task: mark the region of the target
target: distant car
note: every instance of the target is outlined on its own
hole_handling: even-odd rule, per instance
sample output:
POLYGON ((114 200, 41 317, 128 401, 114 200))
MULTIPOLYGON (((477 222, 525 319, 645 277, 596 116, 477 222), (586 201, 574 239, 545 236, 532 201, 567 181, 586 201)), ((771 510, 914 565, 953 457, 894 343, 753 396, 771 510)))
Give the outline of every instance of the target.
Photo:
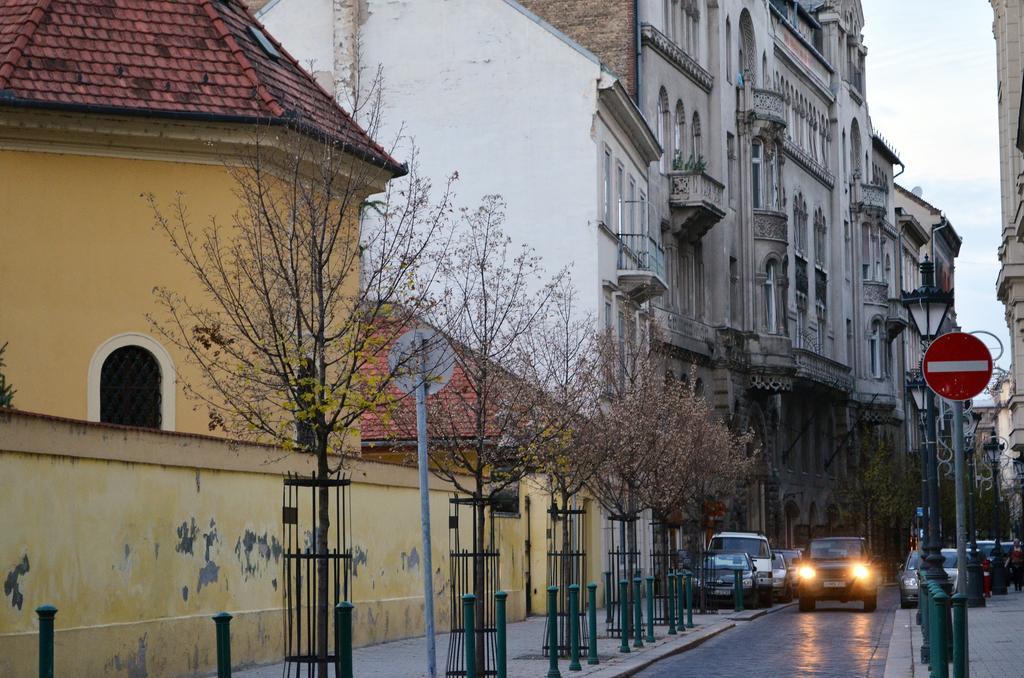
POLYGON ((802 555, 803 549, 773 549, 773 554, 778 553, 782 554, 785 559, 789 576, 789 585, 790 589, 788 595, 790 601, 796 597, 796 593, 798 576, 798 562, 802 555))
POLYGON ((786 557, 779 551, 773 551, 772 558, 772 571, 773 595, 775 600, 782 602, 790 602, 793 597, 793 590, 789 566, 786 557))
POLYGON ((709 542, 708 551, 715 553, 730 553, 743 552, 749 555, 755 567, 755 579, 758 603, 763 607, 771 607, 773 597, 772 552, 767 537, 755 532, 721 532, 715 534, 709 542))
POLYGON ((920 564, 920 552, 916 550, 912 550, 908 555, 901 570, 899 572, 898 577, 900 592, 900 600, 901 608, 907 608, 916 606, 919 594, 919 583, 918 579, 920 564))
POLYGON ((717 604, 731 605, 734 601, 735 571, 741 572, 741 585, 743 589, 744 606, 753 608, 758 593, 754 581, 755 566, 749 555, 743 552, 717 552, 706 556, 697 581, 698 589, 704 592, 707 600, 717 604))
POLYGON ((832 537, 812 540, 800 564, 798 585, 799 607, 801 612, 813 611, 818 600, 831 600, 845 603, 856 600, 862 601, 865 612, 873 612, 877 606, 878 573, 871 563, 865 540, 858 537, 832 537))

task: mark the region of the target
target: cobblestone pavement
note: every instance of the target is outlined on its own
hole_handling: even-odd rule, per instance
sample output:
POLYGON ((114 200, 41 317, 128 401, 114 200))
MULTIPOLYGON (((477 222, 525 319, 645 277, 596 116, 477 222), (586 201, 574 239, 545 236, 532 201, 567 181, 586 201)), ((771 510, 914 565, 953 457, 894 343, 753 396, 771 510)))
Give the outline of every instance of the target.
MULTIPOLYGON (((986 608, 968 608, 968 620, 970 672, 971 678, 1004 678, 1024 676, 1024 593, 1013 592, 1012 587, 1008 595, 988 597, 986 608)), ((904 678, 928 676, 928 666, 920 662, 920 647, 922 640, 920 629, 914 621, 915 610, 900 610, 896 615, 885 678, 904 678)))
POLYGON ((684 676, 721 677, 753 676, 777 678, 800 676, 847 678, 883 675, 895 608, 898 604, 898 589, 890 586, 879 590, 878 609, 873 613, 863 613, 860 603, 820 603, 814 613, 801 613, 793 606, 758 621, 742 624, 690 651, 661 661, 637 675, 646 678, 679 678, 684 676))

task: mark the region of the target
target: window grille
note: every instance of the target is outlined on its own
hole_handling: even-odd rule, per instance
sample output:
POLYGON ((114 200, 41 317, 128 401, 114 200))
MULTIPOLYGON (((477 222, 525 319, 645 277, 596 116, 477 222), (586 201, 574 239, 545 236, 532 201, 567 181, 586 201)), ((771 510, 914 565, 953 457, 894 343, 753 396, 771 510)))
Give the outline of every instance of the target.
POLYGON ((157 360, 149 351, 139 346, 129 345, 115 350, 104 361, 101 371, 100 396, 100 422, 159 429, 162 422, 161 373, 157 360))

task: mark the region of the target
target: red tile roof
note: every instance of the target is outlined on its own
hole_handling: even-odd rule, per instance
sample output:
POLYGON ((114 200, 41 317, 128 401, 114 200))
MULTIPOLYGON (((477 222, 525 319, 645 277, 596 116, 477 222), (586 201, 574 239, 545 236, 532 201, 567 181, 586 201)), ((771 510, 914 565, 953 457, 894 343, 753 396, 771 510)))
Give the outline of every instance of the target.
POLYGON ((108 112, 295 125, 345 144, 350 151, 399 175, 405 169, 373 141, 311 76, 272 38, 239 0, 0 0, 0 104, 67 108, 108 112), (256 33, 264 35, 279 55, 272 55, 260 45, 256 33))

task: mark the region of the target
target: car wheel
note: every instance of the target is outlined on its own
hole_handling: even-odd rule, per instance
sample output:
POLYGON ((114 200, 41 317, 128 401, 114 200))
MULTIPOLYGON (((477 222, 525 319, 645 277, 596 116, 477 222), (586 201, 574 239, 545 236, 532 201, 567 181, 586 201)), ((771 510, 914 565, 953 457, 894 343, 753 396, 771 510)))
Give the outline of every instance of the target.
POLYGON ((900 605, 901 609, 907 609, 913 607, 914 605, 912 602, 901 597, 900 601, 900 605))
POLYGON ((807 612, 815 610, 816 602, 814 598, 799 597, 799 612, 807 612))
POLYGON ((863 608, 865 612, 875 612, 877 605, 877 594, 863 600, 863 608))

